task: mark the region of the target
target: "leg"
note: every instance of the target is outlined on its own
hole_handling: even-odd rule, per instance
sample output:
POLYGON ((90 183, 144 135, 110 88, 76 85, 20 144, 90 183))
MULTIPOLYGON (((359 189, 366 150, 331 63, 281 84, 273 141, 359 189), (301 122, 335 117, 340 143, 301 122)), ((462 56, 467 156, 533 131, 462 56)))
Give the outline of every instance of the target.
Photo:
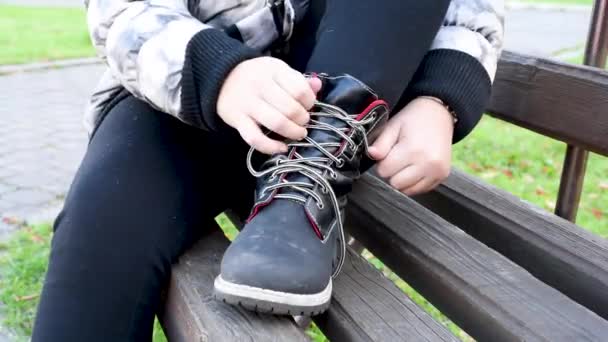
POLYGON ((113 108, 95 134, 73 183, 62 212, 56 222, 49 267, 33 333, 33 341, 150 341, 154 316, 160 306, 160 293, 170 275, 171 265, 186 248, 214 225, 213 219, 221 210, 231 190, 225 184, 230 180, 243 179, 234 163, 222 162, 219 150, 243 163, 237 147, 225 147, 230 143, 214 139, 200 130, 190 127, 167 115, 153 110, 147 105, 129 96, 113 108))
POLYGON ((427 52, 440 26, 449 4, 449 0, 427 1, 403 0, 374 1, 362 0, 318 0, 312 2, 310 12, 297 29, 292 40, 293 52, 288 58, 288 62, 299 71, 322 72, 330 75, 349 74, 357 78, 374 90, 391 105, 395 105, 427 52), (316 32, 316 36, 309 33, 316 32))
POLYGON ((307 126, 308 134, 304 140, 290 143, 288 155, 269 160, 261 172, 255 204, 246 227, 226 251, 222 261, 221 273, 215 283, 216 295, 227 302, 260 311, 282 314, 314 315, 326 310, 330 303, 334 276, 338 275, 346 257, 346 238, 342 225, 342 216, 352 184, 360 175, 362 158, 366 143, 372 141, 389 115, 387 102, 395 104, 405 89, 432 42, 447 8, 448 0, 438 2, 393 0, 378 2, 366 0, 328 0, 325 9, 319 1, 313 1, 311 13, 303 25, 307 31, 300 30, 294 37, 291 53, 286 60, 293 67, 303 71, 328 73, 319 77, 323 83, 307 126), (311 31, 318 25, 316 41, 311 38, 311 31))

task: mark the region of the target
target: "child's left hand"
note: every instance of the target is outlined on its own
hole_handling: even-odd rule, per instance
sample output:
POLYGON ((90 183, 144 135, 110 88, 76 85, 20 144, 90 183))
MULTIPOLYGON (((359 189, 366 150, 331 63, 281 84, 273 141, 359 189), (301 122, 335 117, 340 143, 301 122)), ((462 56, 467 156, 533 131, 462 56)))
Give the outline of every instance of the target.
POLYGON ((378 161, 377 168, 378 175, 389 180, 390 185, 409 196, 430 191, 447 178, 450 172, 453 128, 453 117, 445 107, 431 99, 423 98, 418 98, 412 101, 389 121, 379 137, 369 149, 369 156, 378 161))

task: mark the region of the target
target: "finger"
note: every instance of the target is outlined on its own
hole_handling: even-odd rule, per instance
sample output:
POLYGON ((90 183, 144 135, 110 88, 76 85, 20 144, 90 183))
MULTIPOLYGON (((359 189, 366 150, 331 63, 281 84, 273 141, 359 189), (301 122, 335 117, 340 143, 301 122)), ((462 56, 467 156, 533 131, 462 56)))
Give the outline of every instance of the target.
POLYGON ((289 119, 271 105, 264 101, 260 100, 252 107, 256 109, 252 114, 253 119, 270 130, 286 138, 298 141, 303 139, 307 134, 307 130, 289 119))
POLYGON ((312 76, 307 78, 309 84, 315 95, 321 90, 322 86, 322 82, 318 77, 312 76))
POLYGON ((429 191, 436 189, 443 181, 441 180, 437 180, 431 185, 430 186, 428 190, 429 191))
POLYGON ((282 142, 271 139, 263 133, 259 126, 254 121, 248 117, 244 117, 239 121, 237 129, 240 135, 247 144, 258 151, 266 154, 283 153, 287 152, 287 146, 282 142))
POLYGON ((413 163, 409 156, 407 147, 405 142, 399 142, 390 149, 390 151, 386 157, 378 162, 377 167, 377 171, 380 176, 385 178, 389 178, 393 176, 413 163))
POLYGON ((400 190, 409 188, 413 186, 422 180, 425 176, 422 169, 414 165, 402 169, 389 179, 389 184, 396 189, 400 190))
POLYGON ((369 155, 375 160, 381 160, 385 159, 398 140, 400 130, 399 125, 395 124, 388 123, 382 131, 379 136, 376 140, 368 150, 369 155))
POLYGON ((289 94, 276 83, 262 91, 262 97, 267 103, 271 105, 289 119, 301 126, 305 125, 310 121, 310 116, 307 110, 289 94))
POLYGON ((291 69, 278 73, 275 76, 275 82, 297 101, 307 110, 313 107, 316 99, 316 95, 308 81, 303 75, 291 69))
POLYGON ((432 186, 435 181, 434 179, 427 177, 425 177, 417 183, 409 188, 404 189, 400 190, 405 194, 409 196, 412 196, 427 192, 431 190, 432 186))

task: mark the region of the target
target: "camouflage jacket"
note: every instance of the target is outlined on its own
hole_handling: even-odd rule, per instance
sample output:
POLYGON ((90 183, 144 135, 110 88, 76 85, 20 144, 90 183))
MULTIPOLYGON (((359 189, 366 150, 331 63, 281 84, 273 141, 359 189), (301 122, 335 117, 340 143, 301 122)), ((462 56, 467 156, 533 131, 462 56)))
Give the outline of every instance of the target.
MULTIPOLYGON (((180 99, 182 91, 182 73, 187 45, 192 37, 200 31, 212 28, 223 30, 237 29, 244 43, 251 48, 263 52, 277 40, 288 40, 295 25, 307 12, 310 0, 222 0, 212 1, 190 0, 149 0, 143 1, 121 0, 85 0, 89 33, 98 54, 107 63, 107 70, 99 82, 87 107, 85 117, 85 125, 90 134, 101 121, 104 107, 118 94, 125 89, 138 98, 145 100, 157 109, 183 119, 180 99), (277 12, 281 17, 277 23, 277 12)), ((464 52, 481 64, 491 82, 494 76, 503 40, 503 0, 452 0, 443 24, 430 50, 449 49, 464 52)))

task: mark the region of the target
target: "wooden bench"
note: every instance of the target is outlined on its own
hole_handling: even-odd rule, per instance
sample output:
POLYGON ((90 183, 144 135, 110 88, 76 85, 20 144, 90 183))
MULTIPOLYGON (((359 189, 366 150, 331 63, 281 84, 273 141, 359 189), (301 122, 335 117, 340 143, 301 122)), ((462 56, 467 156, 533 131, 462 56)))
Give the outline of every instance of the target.
MULTIPOLYGON (((483 341, 608 341, 608 242, 559 217, 547 212, 461 172, 454 170, 448 180, 433 192, 411 199, 394 190, 371 172, 358 181, 350 197, 345 226, 359 247, 350 249, 346 266, 335 282, 332 304, 328 312, 313 319, 331 341, 459 341, 452 333, 417 305, 387 278, 359 255, 363 246, 420 293, 473 338, 483 341)), ((501 60, 489 114, 566 142, 608 156, 608 73, 591 68, 564 64, 505 52, 501 60)), ((217 274, 222 253, 230 242, 219 232, 201 241, 175 265, 161 321, 169 341, 306 341, 308 337, 292 318, 257 314, 217 302, 212 297, 213 280, 217 274)))

